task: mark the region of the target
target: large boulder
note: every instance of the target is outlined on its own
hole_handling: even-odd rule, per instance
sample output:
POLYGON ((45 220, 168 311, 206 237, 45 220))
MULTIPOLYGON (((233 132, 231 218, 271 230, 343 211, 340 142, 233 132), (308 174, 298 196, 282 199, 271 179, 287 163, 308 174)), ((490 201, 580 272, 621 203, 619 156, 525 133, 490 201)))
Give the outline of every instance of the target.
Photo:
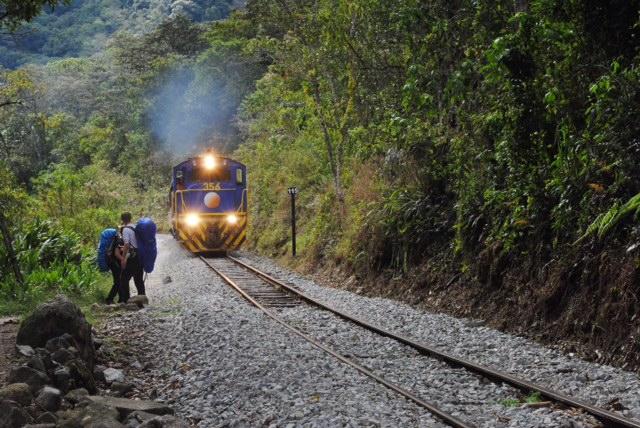
MULTIPOLYGON (((79 308, 65 296, 60 295, 51 301, 41 305, 29 316, 21 324, 16 341, 20 345, 28 345, 34 348, 46 346, 49 340, 68 334, 73 340, 73 345, 79 352, 82 359, 86 361, 92 372, 94 364, 95 353, 91 335, 91 326, 87 321, 79 308)), ((49 347, 55 344, 50 342, 49 347)))

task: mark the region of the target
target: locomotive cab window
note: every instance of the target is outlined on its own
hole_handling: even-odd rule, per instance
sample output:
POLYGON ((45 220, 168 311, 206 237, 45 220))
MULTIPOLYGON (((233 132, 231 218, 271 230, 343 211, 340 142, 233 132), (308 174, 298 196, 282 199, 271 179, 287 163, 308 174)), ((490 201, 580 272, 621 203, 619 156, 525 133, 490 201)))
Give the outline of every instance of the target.
POLYGON ((230 181, 230 172, 227 166, 220 166, 212 170, 209 170, 201 167, 195 168, 191 170, 190 177, 188 177, 188 182, 221 182, 230 181))
POLYGON ((243 184, 244 182, 244 176, 243 172, 241 168, 237 168, 239 169, 236 169, 236 184, 243 184))

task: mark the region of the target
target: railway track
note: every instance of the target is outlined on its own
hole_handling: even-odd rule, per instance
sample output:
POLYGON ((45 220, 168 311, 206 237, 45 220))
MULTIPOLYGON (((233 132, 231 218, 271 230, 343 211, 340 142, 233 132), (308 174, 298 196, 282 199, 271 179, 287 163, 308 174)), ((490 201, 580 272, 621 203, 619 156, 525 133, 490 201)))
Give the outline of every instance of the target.
POLYGON ((454 367, 462 367, 471 372, 493 381, 507 384, 528 394, 536 392, 546 399, 590 414, 607 427, 623 427, 640 428, 640 422, 545 387, 538 385, 514 375, 445 353, 415 339, 390 331, 332 307, 309 296, 303 292, 236 258, 228 256, 226 258, 212 259, 201 257, 202 261, 247 300, 277 322, 319 348, 397 393, 423 407, 447 424, 454 427, 471 427, 475 426, 442 410, 432 403, 426 401, 407 390, 387 380, 349 358, 342 355, 289 323, 277 314, 280 309, 296 306, 306 303, 330 312, 344 319, 379 335, 389 338, 414 349, 420 353, 440 360, 454 367))

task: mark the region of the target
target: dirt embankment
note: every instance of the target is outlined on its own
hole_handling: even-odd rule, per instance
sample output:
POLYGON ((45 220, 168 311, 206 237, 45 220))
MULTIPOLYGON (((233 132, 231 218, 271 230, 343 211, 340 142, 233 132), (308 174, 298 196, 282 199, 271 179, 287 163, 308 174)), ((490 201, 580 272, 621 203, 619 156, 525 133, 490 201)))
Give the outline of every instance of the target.
POLYGON ((640 282, 637 256, 622 249, 615 251, 602 251, 565 257, 562 261, 547 263, 540 268, 511 260, 495 251, 488 250, 479 254, 474 266, 465 273, 445 268, 454 264, 447 260, 430 260, 399 279, 389 272, 357 280, 347 267, 331 264, 304 269, 326 284, 368 295, 397 299, 424 308, 453 315, 481 319, 489 326, 527 337, 571 353, 575 353, 588 360, 632 370, 640 370, 640 282))

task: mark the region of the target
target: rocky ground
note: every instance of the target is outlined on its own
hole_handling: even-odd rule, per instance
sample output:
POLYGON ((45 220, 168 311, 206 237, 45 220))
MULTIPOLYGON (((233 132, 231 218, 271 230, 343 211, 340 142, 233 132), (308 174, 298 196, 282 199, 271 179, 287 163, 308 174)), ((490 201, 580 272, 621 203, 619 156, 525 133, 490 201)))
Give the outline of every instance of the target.
MULTIPOLYGON (((126 381, 123 370, 115 367, 122 366, 112 359, 113 355, 96 335, 80 309, 66 297, 61 295, 41 305, 21 322, 16 334, 4 334, 3 339, 11 338, 11 349, 7 349, 7 340, 3 340, 3 369, 9 373, 0 379, 0 428, 159 428, 186 428, 188 423, 173 416, 174 410, 166 403, 149 400, 135 400, 125 397, 133 394, 133 385, 126 381)), ((144 295, 131 299, 136 302, 109 308, 116 311, 136 311, 143 306, 144 295)))
MULTIPOLYGON (((126 378, 134 385, 133 396, 165 400, 175 408, 178 415, 199 426, 435 426, 442 425, 426 411, 334 359, 278 325, 250 306, 198 260, 167 237, 160 237, 161 250, 156 270, 148 280, 149 307, 139 312, 114 314, 101 333, 113 341, 113 346, 127 349, 127 357, 122 364, 126 378)), ((424 357, 392 341, 380 338, 316 309, 302 306, 281 311, 281 315, 309 333, 373 370, 461 418, 479 426, 597 426, 596 420, 577 412, 544 403, 525 404, 527 398, 508 386, 498 385, 424 357)), ((534 344, 504 335, 467 320, 458 320, 416 311, 397 302, 364 298, 355 294, 320 287, 265 260, 250 256, 251 260, 317 296, 392 328, 426 338, 441 346, 453 343, 455 352, 479 361, 493 354, 495 364, 505 362, 519 369, 519 373, 535 376, 539 382, 549 386, 541 376, 548 371, 545 360, 549 354, 534 344), (507 358, 504 347, 519 344, 521 354, 507 358)), ((613 394, 601 394, 595 398, 598 402, 616 398, 630 408, 628 415, 635 415, 634 400, 618 387, 613 394)), ((569 377, 585 363, 571 360, 561 367, 553 358, 548 367, 569 377)), ((631 380, 628 374, 594 366, 595 373, 607 373, 622 382, 631 380)))

